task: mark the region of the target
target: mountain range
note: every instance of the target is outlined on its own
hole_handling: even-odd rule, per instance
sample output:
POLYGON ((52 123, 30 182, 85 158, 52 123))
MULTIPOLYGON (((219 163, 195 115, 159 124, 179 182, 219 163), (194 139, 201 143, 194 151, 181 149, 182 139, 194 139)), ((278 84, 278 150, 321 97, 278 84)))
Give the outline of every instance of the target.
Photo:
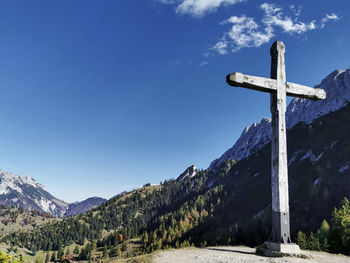
MULTIPOLYGON (((80 202, 70 204, 53 196, 53 195, 46 191, 44 186, 38 183, 32 178, 28 176, 25 177, 0 170, 0 204, 8 206, 16 206, 25 208, 29 210, 35 210, 49 213, 54 216, 61 217, 82 213, 107 201, 107 200, 97 197, 92 197, 80 202)), ((314 120, 333 111, 335 111, 345 106, 350 99, 350 69, 345 71, 338 69, 329 74, 323 81, 314 87, 326 90, 327 98, 321 101, 312 101, 305 99, 295 98, 288 104, 286 115, 287 128, 291 129, 298 123, 302 122, 309 124, 314 120)), ((220 167, 225 160, 243 160, 265 147, 271 141, 271 119, 267 117, 246 127, 239 138, 232 147, 225 152, 222 156, 215 160, 210 164, 209 168, 215 171, 220 167)), ((182 181, 186 179, 194 177, 198 172, 197 166, 191 166, 178 177, 177 181, 182 181)), ((290 162, 297 156, 294 152, 291 157, 290 162)), ((317 158, 310 153, 310 158, 317 158)))
MULTIPOLYGON (((99 252, 105 247, 117 247, 118 234, 122 234, 132 250, 126 251, 128 255, 140 254, 162 248, 187 246, 192 243, 197 246, 246 244, 252 246, 262 244, 269 236, 271 224, 271 148, 269 136, 269 120, 267 119, 246 128, 235 145, 207 169, 199 170, 194 166, 189 167, 176 179, 167 180, 156 186, 148 184, 141 188, 116 196, 99 206, 76 216, 71 216, 57 222, 43 225, 30 231, 15 232, 1 239, 12 246, 25 247, 31 251, 43 250, 47 251, 56 250, 74 243, 89 249, 89 244, 85 245, 87 240, 96 245, 99 252)), ((350 104, 348 104, 350 91, 350 70, 344 71, 336 70, 323 80, 319 86, 327 91, 327 100, 320 102, 313 102, 297 99, 292 100, 288 107, 288 120, 287 141, 289 173, 291 229, 292 240, 300 229, 305 232, 316 231, 324 219, 329 220, 335 207, 339 207, 344 197, 350 198, 350 142, 349 138, 350 122, 350 104)))
POLYGON ((22 207, 28 210, 33 210, 45 212, 57 217, 62 217, 76 214, 84 212, 107 201, 106 199, 95 197, 83 201, 70 204, 55 197, 45 190, 45 187, 37 182, 29 176, 22 176, 0 170, 0 204, 12 207, 22 207))
MULTIPOLYGON (((294 127, 297 123, 302 122, 309 124, 315 119, 320 117, 330 112, 335 111, 346 105, 346 103, 350 101, 350 69, 343 71, 345 70, 336 69, 317 85, 314 87, 325 90, 327 94, 327 98, 325 100, 315 101, 299 98, 294 98, 288 105, 286 113, 286 119, 287 129, 294 127)), ((246 158, 258 151, 271 141, 271 119, 266 117, 259 122, 256 122, 251 125, 246 127, 239 138, 232 147, 225 152, 222 156, 212 162, 209 167, 214 170, 220 166, 223 161, 228 160, 241 160, 246 158)))

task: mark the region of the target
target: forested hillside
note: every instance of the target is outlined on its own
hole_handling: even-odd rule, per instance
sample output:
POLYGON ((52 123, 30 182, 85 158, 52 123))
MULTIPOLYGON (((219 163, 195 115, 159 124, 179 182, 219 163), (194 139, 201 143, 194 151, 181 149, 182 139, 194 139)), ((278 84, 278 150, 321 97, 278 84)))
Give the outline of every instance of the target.
POLYGON ((0 205, 0 236, 2 237, 8 234, 19 230, 24 231, 33 229, 39 226, 50 222, 54 222, 60 220, 49 214, 38 211, 29 211, 23 208, 19 207, 9 207, 0 205))
MULTIPOLYGON (((158 186, 147 186, 116 197, 98 207, 78 216, 67 218, 61 221, 43 226, 30 232, 17 232, 7 236, 2 240, 12 245, 25 247, 31 250, 60 250, 67 245, 76 244, 83 246, 80 252, 80 259, 91 258, 92 251, 100 248, 104 250, 104 255, 133 255, 162 248, 187 246, 192 244, 199 246, 222 244, 244 244, 252 246, 260 244, 267 239, 270 231, 271 198, 270 179, 270 143, 263 148, 243 161, 225 161, 215 173, 209 169, 198 171, 195 176, 182 181, 172 180, 166 181, 158 186), (121 248, 129 254, 122 254, 120 244, 126 240, 128 245, 121 248), (123 235, 122 242, 118 237, 119 233, 123 235)), ((350 121, 350 105, 330 113, 314 121, 310 124, 300 123, 288 131, 288 145, 291 227, 293 238, 300 229, 306 232, 315 231, 324 219, 330 220, 334 206, 339 206, 344 197, 350 198, 350 143, 349 139, 350 121)))

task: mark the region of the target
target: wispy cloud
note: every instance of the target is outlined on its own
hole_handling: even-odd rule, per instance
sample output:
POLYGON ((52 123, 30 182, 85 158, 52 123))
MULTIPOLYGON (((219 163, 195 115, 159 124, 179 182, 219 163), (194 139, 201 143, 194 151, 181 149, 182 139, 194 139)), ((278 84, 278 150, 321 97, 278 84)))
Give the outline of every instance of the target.
POLYGON ((226 5, 233 5, 240 2, 242 2, 245 0, 183 0, 182 3, 177 6, 176 11, 177 13, 184 14, 189 14, 196 17, 200 17, 208 13, 210 13, 214 12, 220 7, 226 5))
POLYGON ((173 4, 179 1, 180 0, 175 1, 177 0, 158 0, 158 2, 165 4, 173 4))
POLYGON ((209 64, 208 61, 201 61, 203 62, 199 63, 200 68, 201 67, 205 66, 209 64))
POLYGON ((336 20, 334 21, 341 19, 334 13, 330 14, 328 14, 323 18, 321 20, 321 28, 323 28, 326 24, 328 22, 332 20, 336 20))
POLYGON ((293 21, 292 18, 283 15, 283 13, 279 7, 278 9, 275 5, 271 4, 265 3, 261 5, 261 9, 263 9, 265 13, 265 15, 263 19, 262 20, 263 24, 268 28, 279 27, 283 30, 283 32, 291 34, 295 33, 298 34, 302 34, 310 30, 316 29, 315 20, 312 21, 308 23, 303 22, 293 21))
POLYGON ((201 17, 207 14, 215 12, 216 10, 222 6, 226 6, 233 5, 240 2, 244 2, 246 0, 157 0, 161 3, 166 4, 176 4, 176 13, 181 14, 187 14, 196 17, 201 17))
POLYGON ((307 22, 299 21, 300 9, 297 9, 293 6, 289 6, 295 17, 291 17, 284 15, 283 10, 275 5, 267 3, 264 3, 259 6, 265 12, 259 24, 252 17, 248 17, 244 15, 240 16, 233 16, 221 23, 221 25, 225 25, 229 24, 232 25, 230 30, 223 35, 219 40, 211 49, 218 53, 223 55, 232 52, 236 52, 242 48, 251 47, 258 47, 268 42, 276 35, 275 31, 277 27, 284 33, 291 35, 301 35, 309 31, 322 28, 326 25, 326 23, 332 20, 337 20, 340 18, 335 14, 328 14, 318 23, 314 20, 307 22))
POLYGON ((172 61, 168 61, 168 64, 173 65, 179 66, 181 63, 182 62, 175 60, 177 61, 174 60, 172 61))

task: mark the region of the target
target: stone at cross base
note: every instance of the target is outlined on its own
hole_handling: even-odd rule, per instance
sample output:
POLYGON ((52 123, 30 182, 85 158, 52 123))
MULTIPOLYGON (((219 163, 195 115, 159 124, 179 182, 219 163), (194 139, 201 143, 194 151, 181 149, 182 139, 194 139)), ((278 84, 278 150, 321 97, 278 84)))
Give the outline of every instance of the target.
POLYGON ((272 118, 272 138, 271 143, 272 147, 271 162, 272 209, 272 230, 268 241, 264 243, 265 247, 264 253, 269 256, 277 256, 285 254, 294 255, 300 254, 300 247, 296 244, 292 243, 290 236, 289 194, 288 185, 288 172, 286 126, 285 116, 286 108, 286 95, 290 96, 315 100, 326 99, 326 92, 321 89, 317 89, 289 82, 286 81, 285 61, 284 54, 286 49, 282 41, 275 41, 270 49, 271 59, 271 79, 246 75, 235 72, 227 76, 227 83, 232 86, 238 87, 242 87, 270 93, 270 107, 272 118))

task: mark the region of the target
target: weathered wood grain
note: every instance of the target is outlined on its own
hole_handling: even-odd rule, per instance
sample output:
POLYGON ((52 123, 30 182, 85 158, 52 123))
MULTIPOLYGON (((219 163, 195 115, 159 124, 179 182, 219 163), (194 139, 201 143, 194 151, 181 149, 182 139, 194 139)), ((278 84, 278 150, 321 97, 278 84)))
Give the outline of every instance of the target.
MULTIPOLYGON (((277 80, 266 78, 248 75, 243 74, 238 72, 235 72, 227 75, 227 82, 232 86, 238 87, 242 87, 268 93, 275 92, 277 89, 277 80)), ((312 100, 321 100, 326 99, 326 93, 324 90, 310 87, 290 82, 286 82, 286 95, 295 97, 304 98, 312 100)))

